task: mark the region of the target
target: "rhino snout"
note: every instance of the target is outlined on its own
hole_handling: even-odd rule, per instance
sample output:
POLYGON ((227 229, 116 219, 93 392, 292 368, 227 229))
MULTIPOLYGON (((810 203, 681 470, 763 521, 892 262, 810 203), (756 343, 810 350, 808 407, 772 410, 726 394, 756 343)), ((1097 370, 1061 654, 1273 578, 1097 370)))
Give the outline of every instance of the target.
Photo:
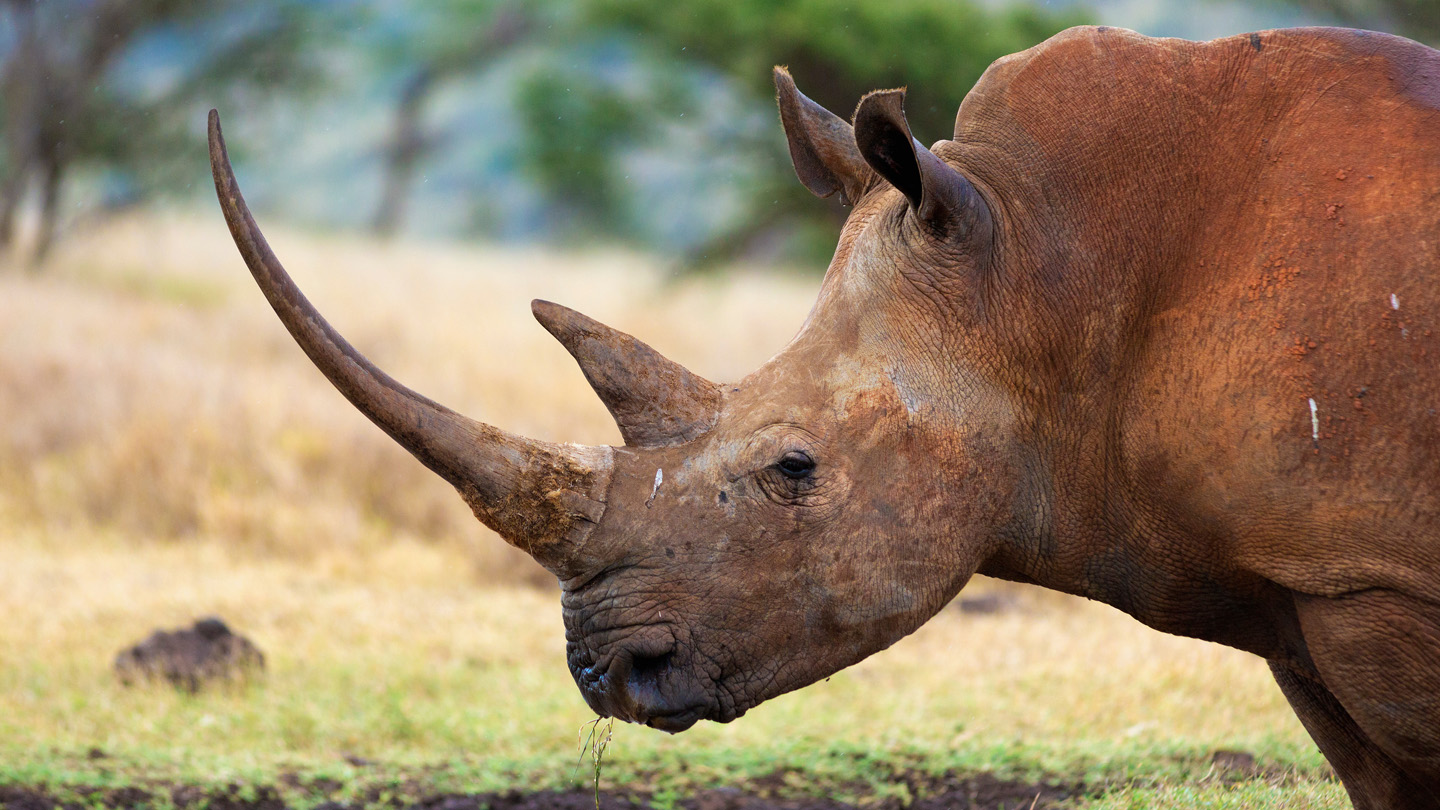
POLYGON ((676 642, 668 633, 646 633, 642 631, 637 636, 611 646, 602 655, 593 656, 579 643, 571 642, 569 660, 571 672, 587 704, 599 714, 673 733, 684 731, 710 714, 711 698, 681 663, 676 642))

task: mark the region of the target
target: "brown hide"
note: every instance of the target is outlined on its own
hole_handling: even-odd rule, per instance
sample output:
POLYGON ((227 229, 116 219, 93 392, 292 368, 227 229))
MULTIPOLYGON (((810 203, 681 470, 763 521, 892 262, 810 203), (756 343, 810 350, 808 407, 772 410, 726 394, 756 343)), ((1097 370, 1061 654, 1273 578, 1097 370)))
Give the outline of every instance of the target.
MULTIPOLYGON (((1111 482, 1120 474, 1137 501, 1118 507, 1143 534, 1157 521, 1183 524, 1190 533, 1221 523, 1236 543, 1237 562, 1291 589, 1327 596, 1368 587, 1403 587, 1424 598, 1440 598, 1440 554, 1430 521, 1437 512, 1435 480, 1440 398, 1440 294, 1434 269, 1440 244, 1440 61, 1429 49, 1386 35, 1323 29, 1265 33, 1205 43, 1150 39, 1119 30, 1079 29, 993 66, 962 107, 957 124, 958 160, 995 189, 1010 223, 1002 264, 1024 307, 1022 333, 1039 408, 1073 420, 1077 404, 1106 426, 1114 469, 1076 471, 1077 478, 1111 482), (1278 525, 1309 535, 1302 545, 1268 539, 1278 525), (1311 399, 1320 430, 1312 431, 1311 399)), ((1055 518, 1116 529, 1093 492, 1055 518)))
POLYGON ((1360 807, 1440 807, 1440 323, 1440 109, 1440 54, 1394 36, 1326 29, 1267 32, 1204 43, 1151 39, 1117 29, 1078 28, 993 65, 960 107, 954 139, 924 149, 904 123, 902 90, 871 94, 849 124, 813 104, 777 69, 781 119, 800 181, 821 197, 840 191, 853 206, 812 313, 793 342, 746 379, 718 387, 664 359, 643 343, 555 305, 537 303, 536 315, 571 351, 624 430, 628 446, 612 450, 536 444, 466 421, 385 378, 322 322, 278 268, 219 162, 216 183, 238 242, 285 323, 347 397, 469 496, 478 514, 523 548, 531 543, 527 509, 584 498, 591 510, 555 509, 567 534, 545 531, 547 559, 561 577, 569 665, 585 699, 598 712, 676 732, 704 719, 728 722, 764 700, 815 681, 892 644, 937 612, 977 571, 1101 599, 1164 631, 1222 642, 1267 658, 1282 689, 1360 807), (416 409, 478 447, 430 441, 416 409))
POLYGON ((998 279, 1007 305, 992 324, 1012 365, 1009 386, 1027 402, 1027 429, 1045 440, 1055 499, 1044 530, 981 568, 1110 602, 1160 629, 1229 643, 1269 657, 1291 700, 1361 807, 1436 807, 1440 770, 1440 322, 1440 54, 1414 43, 1381 34, 1325 29, 1268 32, 1205 43, 1151 39, 1121 30, 1077 29, 993 65, 958 112, 955 147, 940 152, 991 192, 999 210, 998 279))

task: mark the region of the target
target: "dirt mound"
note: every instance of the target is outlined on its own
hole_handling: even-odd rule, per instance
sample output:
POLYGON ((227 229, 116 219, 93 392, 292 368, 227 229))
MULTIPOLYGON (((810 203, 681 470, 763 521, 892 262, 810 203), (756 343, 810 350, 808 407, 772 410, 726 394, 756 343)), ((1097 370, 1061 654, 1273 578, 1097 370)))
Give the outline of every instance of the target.
POLYGON ((156 630, 145 640, 120 652, 115 659, 114 671, 124 685, 147 680, 165 680, 180 688, 193 692, 209 681, 246 678, 264 669, 264 656, 249 639, 236 634, 219 618, 211 617, 197 620, 192 627, 168 631, 156 630))

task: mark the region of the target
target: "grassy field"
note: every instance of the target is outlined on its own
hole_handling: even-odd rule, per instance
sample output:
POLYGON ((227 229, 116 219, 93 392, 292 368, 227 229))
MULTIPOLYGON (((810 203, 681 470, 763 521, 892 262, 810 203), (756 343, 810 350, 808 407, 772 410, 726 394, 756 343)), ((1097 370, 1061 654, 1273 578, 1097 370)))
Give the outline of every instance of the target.
MULTIPOLYGON (((557 592, 544 574, 477 524, 456 496, 348 407, 293 346, 249 280, 217 218, 149 217, 79 235, 39 277, 0 269, 0 756, 0 786, 31 786, 96 802, 129 785, 269 788, 294 807, 332 800, 385 804, 435 793, 583 787, 594 773, 578 760, 577 735, 591 717, 565 669, 557 592), (185 695, 161 686, 120 687, 109 670, 115 652, 158 627, 172 627, 218 613, 266 651, 269 669, 262 681, 185 695)), ((967 774, 1072 786, 1066 808, 1341 808, 1349 805, 1258 659, 1213 645, 1160 635, 1101 605, 983 580, 964 595, 992 594, 1003 609, 982 615, 950 608, 896 647, 817 685, 767 703, 732 725, 703 724, 679 736, 618 725, 601 770, 601 791, 674 807, 710 787, 784 796, 821 795, 874 806, 904 806, 967 774), (1255 769, 1226 769, 1212 755, 1225 750, 1253 754, 1255 769)), ((739 376, 784 344, 809 309, 816 280, 771 272, 674 281, 650 261, 614 253, 577 255, 368 242, 274 231, 272 241, 303 288, 356 345, 403 381, 464 412, 543 439, 617 442, 616 430, 568 357, 528 316, 531 297, 556 299, 634 333, 710 378, 739 376)))

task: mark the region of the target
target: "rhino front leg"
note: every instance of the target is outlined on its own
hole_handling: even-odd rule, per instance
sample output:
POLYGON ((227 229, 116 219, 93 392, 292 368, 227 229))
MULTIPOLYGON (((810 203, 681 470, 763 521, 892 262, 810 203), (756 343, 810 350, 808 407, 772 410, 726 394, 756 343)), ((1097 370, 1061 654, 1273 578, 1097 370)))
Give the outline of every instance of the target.
POLYGON ((1334 598, 1298 597, 1296 601, 1302 632, 1316 671, 1361 732, 1419 785, 1430 802, 1422 806, 1440 808, 1440 627, 1435 604, 1386 589, 1371 589, 1334 598))
POLYGON ((1433 810, 1438 805, 1425 789, 1415 782, 1360 730, 1352 718, 1319 679, 1318 674, 1285 662, 1269 661, 1273 676, 1299 718, 1340 778, 1356 810, 1381 810, 1396 809, 1433 810))
POLYGON ((1300 719, 1337 771, 1357 808, 1440 808, 1440 627, 1429 604, 1389 590, 1373 589, 1333 598, 1297 595, 1295 604, 1310 662, 1271 663, 1272 672, 1300 719))

